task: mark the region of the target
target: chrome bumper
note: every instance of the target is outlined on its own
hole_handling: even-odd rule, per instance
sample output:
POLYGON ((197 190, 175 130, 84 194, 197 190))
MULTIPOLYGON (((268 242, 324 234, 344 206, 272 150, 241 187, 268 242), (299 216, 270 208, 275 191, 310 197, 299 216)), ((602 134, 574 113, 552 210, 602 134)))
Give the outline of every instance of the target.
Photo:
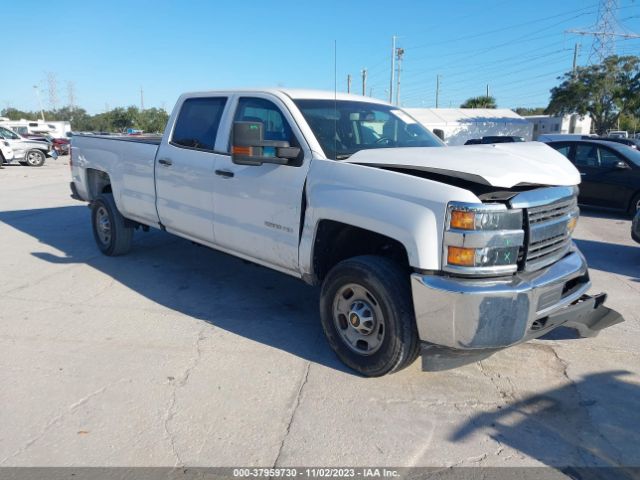
POLYGON ((468 279, 431 275, 413 274, 411 280, 413 299, 419 337, 426 347, 444 347, 451 350, 466 350, 468 354, 484 352, 486 357, 495 351, 539 336, 563 324, 581 330, 581 334, 595 334, 600 329, 623 321, 619 314, 603 307, 604 297, 589 297, 584 295, 591 285, 589 280, 586 261, 580 252, 576 249, 559 261, 537 272, 520 273, 506 280, 468 279), (597 317, 607 317, 606 323, 601 322, 597 317), (585 305, 588 299, 591 309, 585 305))

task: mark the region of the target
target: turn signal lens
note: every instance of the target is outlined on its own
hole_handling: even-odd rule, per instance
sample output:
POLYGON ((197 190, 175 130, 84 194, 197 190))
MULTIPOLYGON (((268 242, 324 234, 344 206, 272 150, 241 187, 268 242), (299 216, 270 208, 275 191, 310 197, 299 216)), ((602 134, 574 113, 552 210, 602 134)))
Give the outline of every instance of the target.
POLYGON ((578 218, 579 217, 572 217, 568 222, 567 227, 568 233, 571 234, 572 234, 577 224, 578 218))
POLYGON ((252 156, 252 147, 238 146, 233 146, 232 148, 232 152, 234 155, 251 156, 252 156))
POLYGON ((450 227, 452 228, 468 230, 473 230, 475 227, 475 212, 456 210, 451 210, 450 227))
POLYGON ((467 266, 475 266, 475 258, 476 250, 471 248, 466 248, 449 246, 447 260, 450 265, 467 266))

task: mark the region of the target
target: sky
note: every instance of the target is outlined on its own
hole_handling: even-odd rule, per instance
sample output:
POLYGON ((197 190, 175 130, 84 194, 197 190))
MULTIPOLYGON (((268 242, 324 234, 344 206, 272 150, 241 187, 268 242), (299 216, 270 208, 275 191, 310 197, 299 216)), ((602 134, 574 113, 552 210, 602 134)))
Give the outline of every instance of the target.
MULTIPOLYGON (((46 110, 52 107, 49 84, 53 82, 57 107, 68 104, 70 84, 75 104, 94 114, 119 106, 140 105, 142 88, 145 108, 156 107, 169 110, 182 92, 247 87, 285 87, 347 90, 347 74, 352 74, 352 92, 362 92, 361 71, 367 69, 367 95, 388 99, 392 37, 397 35, 397 47, 404 49, 399 102, 406 107, 435 107, 436 77, 440 76, 439 107, 458 107, 466 98, 490 93, 502 108, 547 106, 550 89, 559 83, 558 77, 571 70, 575 43, 580 43, 578 65, 588 65, 593 37, 566 32, 571 29, 592 30, 597 21, 599 0, 486 0, 397 0, 389 1, 367 0, 265 0, 261 1, 169 0, 106 0, 99 2, 80 0, 32 0, 2 1, 2 67, 0 71, 0 108, 39 109, 38 95, 46 110)), ((640 0, 617 0, 618 32, 640 34, 640 0)), ((616 40, 617 54, 640 55, 640 39, 616 40)))

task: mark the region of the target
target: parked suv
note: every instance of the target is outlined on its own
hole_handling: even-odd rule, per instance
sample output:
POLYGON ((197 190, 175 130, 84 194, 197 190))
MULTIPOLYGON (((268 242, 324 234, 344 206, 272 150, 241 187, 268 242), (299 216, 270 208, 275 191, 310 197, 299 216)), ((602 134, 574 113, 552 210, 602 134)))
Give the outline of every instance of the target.
POLYGON ((579 203, 605 208, 625 211, 633 215, 640 209, 640 151, 624 145, 608 141, 583 139, 547 142, 549 145, 567 157, 578 169, 582 178, 580 188, 579 203))
POLYGON ((57 154, 49 143, 36 140, 27 139, 16 133, 10 129, 0 126, 0 140, 6 141, 14 152, 13 160, 9 160, 5 159, 6 163, 17 162, 24 165, 35 166, 43 166, 47 157, 57 158, 57 154))

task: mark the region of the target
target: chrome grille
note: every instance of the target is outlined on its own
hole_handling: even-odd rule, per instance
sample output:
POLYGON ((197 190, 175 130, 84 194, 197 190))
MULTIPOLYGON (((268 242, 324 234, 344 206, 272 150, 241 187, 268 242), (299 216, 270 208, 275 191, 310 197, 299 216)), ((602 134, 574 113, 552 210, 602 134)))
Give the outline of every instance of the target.
POLYGON ((577 187, 568 187, 549 187, 525 191, 515 196, 509 201, 511 208, 519 208, 524 209, 524 228, 526 232, 525 244, 519 257, 519 270, 535 271, 551 264, 564 257, 571 247, 571 236, 568 230, 568 224, 571 219, 578 216, 577 197, 578 191, 577 187))
POLYGON ((566 254, 570 247, 571 237, 568 231, 568 222, 578 214, 577 201, 575 196, 568 199, 566 198, 544 205, 527 208, 528 238, 524 259, 526 271, 537 270, 555 262, 566 254))

